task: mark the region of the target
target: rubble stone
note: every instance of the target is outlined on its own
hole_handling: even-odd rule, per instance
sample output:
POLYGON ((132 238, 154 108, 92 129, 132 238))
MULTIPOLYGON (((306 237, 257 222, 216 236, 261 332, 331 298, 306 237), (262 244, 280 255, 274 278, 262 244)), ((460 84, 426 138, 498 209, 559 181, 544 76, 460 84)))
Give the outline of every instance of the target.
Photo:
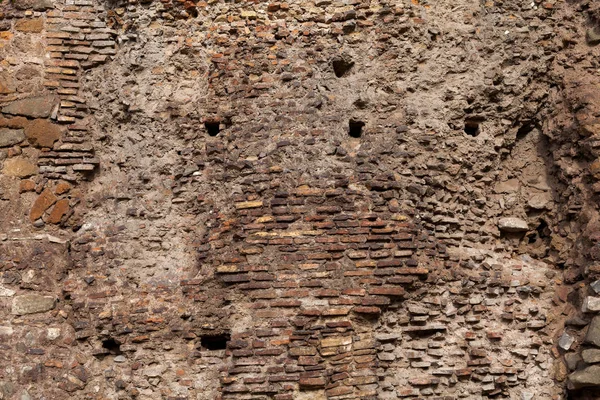
POLYGON ((24 116, 34 118, 46 118, 50 116, 57 102, 55 96, 45 96, 41 97, 33 97, 15 101, 3 107, 1 112, 7 114, 24 116))
POLYGON ((55 298, 48 296, 43 296, 36 294, 27 294, 14 297, 12 304, 12 313, 16 315, 25 315, 45 312, 54 308, 55 304, 55 298))
POLYGON ((498 222, 498 227, 501 231, 510 232, 524 232, 529 230, 527 222, 523 220, 518 218, 514 218, 510 217, 511 218, 501 218, 498 222))
POLYGON ((0 147, 4 147, 11 146, 21 143, 25 138, 25 136, 22 129, 16 129, 0 128, 0 147))

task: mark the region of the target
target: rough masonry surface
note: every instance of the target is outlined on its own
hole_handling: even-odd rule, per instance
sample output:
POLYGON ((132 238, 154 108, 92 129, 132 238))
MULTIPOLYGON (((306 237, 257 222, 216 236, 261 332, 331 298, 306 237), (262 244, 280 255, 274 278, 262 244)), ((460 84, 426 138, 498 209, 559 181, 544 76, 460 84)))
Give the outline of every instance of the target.
POLYGON ((188 1, 6 0, 0 8, 0 399, 482 399, 600 399, 600 75, 600 5, 593 1, 441 0, 188 1))

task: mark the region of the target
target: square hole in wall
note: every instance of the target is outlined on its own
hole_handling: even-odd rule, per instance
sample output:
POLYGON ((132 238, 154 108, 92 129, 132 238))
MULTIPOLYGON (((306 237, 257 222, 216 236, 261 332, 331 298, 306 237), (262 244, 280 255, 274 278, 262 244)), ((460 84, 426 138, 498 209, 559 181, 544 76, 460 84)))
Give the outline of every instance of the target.
POLYGON ((218 334, 207 334, 200 337, 200 343, 202 348, 208 350, 222 350, 226 349, 228 343, 231 339, 231 335, 228 333, 222 333, 218 334))

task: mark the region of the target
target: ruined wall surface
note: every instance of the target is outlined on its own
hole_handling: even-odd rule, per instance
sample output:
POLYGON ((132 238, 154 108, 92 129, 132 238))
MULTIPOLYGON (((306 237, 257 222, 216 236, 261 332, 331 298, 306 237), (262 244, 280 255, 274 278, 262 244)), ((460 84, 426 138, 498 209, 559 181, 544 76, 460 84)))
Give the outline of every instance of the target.
POLYGON ((598 211, 600 168, 600 6, 592 1, 360 0, 210 1, 3 0, 0 15, 0 399, 481 399, 600 399, 600 215, 598 211))

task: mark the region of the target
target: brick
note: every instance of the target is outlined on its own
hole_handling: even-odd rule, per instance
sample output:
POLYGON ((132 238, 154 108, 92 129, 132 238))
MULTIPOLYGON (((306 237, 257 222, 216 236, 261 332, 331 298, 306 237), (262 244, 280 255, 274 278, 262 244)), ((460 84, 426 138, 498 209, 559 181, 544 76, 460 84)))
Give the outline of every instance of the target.
POLYGON ((325 378, 323 377, 316 377, 314 378, 301 378, 299 381, 300 386, 309 387, 324 387, 327 383, 325 378))
POLYGON ((321 340, 321 347, 327 347, 344 346, 352 344, 352 338, 350 337, 329 337, 331 338, 326 338, 321 340))
POLYGON ((340 396, 349 394, 353 392, 353 387, 349 386, 339 386, 334 388, 328 389, 326 391, 327 396, 340 396))
POLYGON ((248 209, 259 208, 263 206, 263 201, 261 200, 259 201, 252 201, 240 202, 235 204, 236 209, 241 210, 248 209))
POLYGON ((404 289, 400 287, 386 286, 383 286, 379 287, 373 287, 369 289, 369 294, 372 295, 382 295, 389 296, 402 297, 406 294, 404 289))
POLYGON ((386 305, 390 304, 390 299, 386 297, 380 296, 368 296, 361 299, 361 303, 363 306, 382 305, 386 305))
POLYGON ((380 314, 382 310, 378 307, 377 307, 376 307, 357 306, 352 309, 352 311, 353 311, 360 314, 380 314))
POLYGON ((69 209, 69 199, 62 199, 57 201, 49 215, 47 221, 49 223, 56 224, 60 223, 62 218, 68 213, 69 209))
POLYGON ((31 222, 33 222, 38 219, 41 218, 45 211, 49 208, 56 202, 57 198, 50 189, 46 188, 38 197, 35 201, 31 209, 29 217, 31 222))

